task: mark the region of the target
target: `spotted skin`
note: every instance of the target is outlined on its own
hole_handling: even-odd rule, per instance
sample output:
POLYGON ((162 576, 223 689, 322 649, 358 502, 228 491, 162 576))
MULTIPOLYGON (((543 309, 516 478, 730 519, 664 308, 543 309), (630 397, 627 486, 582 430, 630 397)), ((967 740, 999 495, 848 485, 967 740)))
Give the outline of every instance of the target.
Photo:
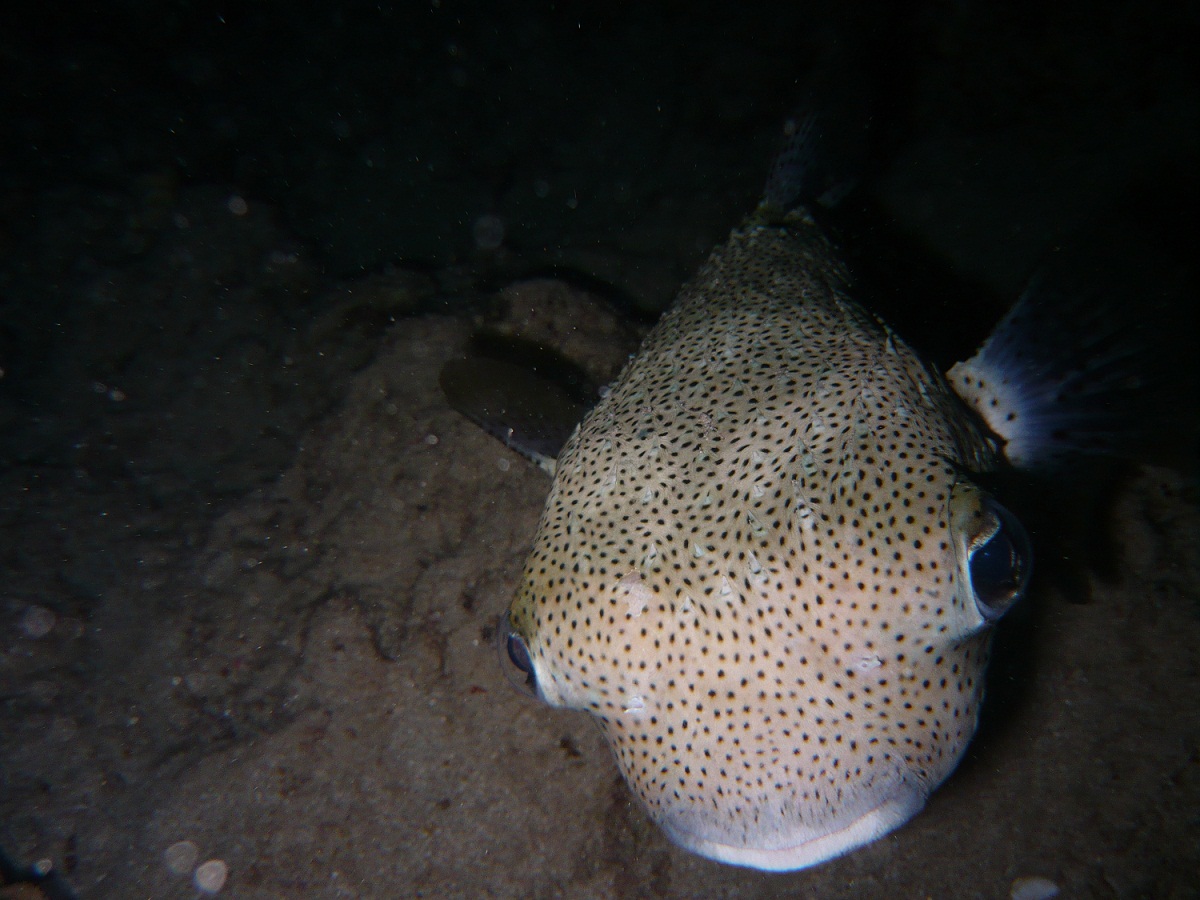
POLYGON ((847 275, 829 244, 802 213, 773 224, 753 218, 718 248, 654 329, 604 400, 588 415, 559 456, 555 479, 509 619, 509 629, 526 647, 539 694, 550 705, 587 710, 598 720, 623 775, 652 818, 678 843, 707 857, 765 869, 801 869, 872 840, 909 819, 957 764, 975 730, 991 634, 971 592, 966 556, 989 526, 988 506, 966 474, 995 467, 995 443, 944 381, 884 324, 849 298, 847 275))

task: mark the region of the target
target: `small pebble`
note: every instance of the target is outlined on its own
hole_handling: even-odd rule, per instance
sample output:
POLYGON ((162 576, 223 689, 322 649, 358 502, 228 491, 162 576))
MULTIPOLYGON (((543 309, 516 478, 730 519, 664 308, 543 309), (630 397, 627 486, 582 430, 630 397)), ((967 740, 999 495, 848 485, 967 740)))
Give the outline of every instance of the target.
POLYGON ((217 894, 224 887, 228 874, 228 869, 224 860, 212 859, 201 864, 196 870, 193 877, 195 886, 204 893, 217 894))
POLYGON ((1059 895, 1059 888, 1056 883, 1046 878, 1038 876, 1018 878, 1013 882, 1010 895, 1011 900, 1049 900, 1059 895))
POLYGON ((21 618, 19 626, 25 637, 32 639, 43 638, 53 630, 57 617, 53 611, 40 605, 31 605, 26 608, 21 618))
POLYGON ((199 854, 198 846, 190 840, 184 840, 174 843, 164 851, 163 856, 167 868, 173 873, 179 875, 185 875, 190 872, 195 864, 199 854))
POLYGON ((227 202, 227 206, 230 212, 236 216, 245 216, 248 212, 248 205, 246 200, 242 197, 238 195, 232 195, 227 202))

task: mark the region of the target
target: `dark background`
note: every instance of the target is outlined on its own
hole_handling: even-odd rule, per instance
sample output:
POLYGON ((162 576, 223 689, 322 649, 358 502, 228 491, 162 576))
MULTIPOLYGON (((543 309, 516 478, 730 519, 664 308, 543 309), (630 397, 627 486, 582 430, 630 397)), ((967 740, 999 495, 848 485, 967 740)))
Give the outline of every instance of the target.
MULTIPOLYGON (((1088 2, 753 3, 205 3, 9 3, 0 14, 0 628, 0 846, 24 856, 65 820, 40 813, 53 779, 5 768, 47 716, 65 710, 98 732, 117 729, 145 686, 125 670, 143 612, 126 601, 126 586, 150 584, 164 609, 187 605, 170 591, 222 510, 275 480, 392 331, 420 313, 481 314, 503 284, 545 272, 594 289, 632 319, 651 320, 759 197, 783 121, 816 79, 837 106, 840 80, 870 96, 874 125, 858 188, 830 218, 860 279, 859 295, 943 367, 972 353, 1042 260, 1061 248, 1079 253, 1092 283, 1119 287, 1129 327, 1145 345, 1159 347, 1183 393, 1156 436, 1158 455, 1194 461, 1197 216, 1200 127, 1200 11, 1195 4, 1088 2), (79 626, 80 643, 30 644, 27 615, 36 607, 79 626)), ((1106 482, 1092 481, 1057 503, 1080 521, 1100 516, 1106 482)), ((1150 859, 1139 884, 1193 892, 1150 859)), ((1116 550, 1099 538, 1082 553, 1112 566, 1116 550)), ((1194 583, 1179 575, 1180 593, 1163 602, 1195 604, 1194 583)), ((1170 525, 1153 523, 1167 546, 1192 545, 1170 525)), ((1001 675, 1030 671, 1020 653, 1001 659, 1001 675)), ((1194 480, 1170 500, 1192 509, 1194 480)), ((156 759, 161 747, 139 747, 124 759, 156 759)), ((45 761, 49 772, 79 768, 67 757, 45 761)), ((1196 560, 1171 558, 1186 575, 1196 560)), ((141 795, 128 809, 155 808, 141 795)))

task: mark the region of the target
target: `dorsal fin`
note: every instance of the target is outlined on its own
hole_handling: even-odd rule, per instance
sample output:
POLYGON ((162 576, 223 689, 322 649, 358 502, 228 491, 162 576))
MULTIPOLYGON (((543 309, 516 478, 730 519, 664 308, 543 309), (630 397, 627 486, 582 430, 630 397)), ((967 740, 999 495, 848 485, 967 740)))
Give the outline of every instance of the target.
POLYGON ((782 138, 764 188, 759 214, 768 220, 777 219, 796 208, 833 207, 850 193, 864 175, 870 153, 872 124, 869 93, 859 68, 844 60, 828 63, 822 71, 811 76, 803 97, 784 123, 782 138))
POLYGON ((1156 451, 1165 443, 1194 444, 1197 430, 1194 393, 1197 383, 1195 353, 1184 344, 1194 325, 1179 321, 1192 309, 1187 268, 1128 219, 1103 222, 1074 245, 1054 252, 1036 273, 1019 299, 972 358, 957 364, 947 374, 953 386, 1004 443, 1005 457, 1018 468, 1039 469, 1057 466, 1081 454, 1102 454, 1171 462, 1156 451))

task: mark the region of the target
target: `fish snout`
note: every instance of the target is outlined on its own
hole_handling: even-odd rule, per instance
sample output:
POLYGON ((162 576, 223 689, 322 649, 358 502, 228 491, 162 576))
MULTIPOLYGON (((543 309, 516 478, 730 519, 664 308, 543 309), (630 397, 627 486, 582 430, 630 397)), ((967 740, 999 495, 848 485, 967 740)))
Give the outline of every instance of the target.
POLYGON ((685 849, 720 862, 768 871, 789 871, 807 868, 840 856, 877 839, 906 823, 922 809, 932 785, 918 776, 897 774, 854 799, 853 808, 830 808, 822 818, 801 817, 798 809, 785 805, 744 811, 741 818, 690 813, 666 816, 658 822, 670 839, 685 849))

